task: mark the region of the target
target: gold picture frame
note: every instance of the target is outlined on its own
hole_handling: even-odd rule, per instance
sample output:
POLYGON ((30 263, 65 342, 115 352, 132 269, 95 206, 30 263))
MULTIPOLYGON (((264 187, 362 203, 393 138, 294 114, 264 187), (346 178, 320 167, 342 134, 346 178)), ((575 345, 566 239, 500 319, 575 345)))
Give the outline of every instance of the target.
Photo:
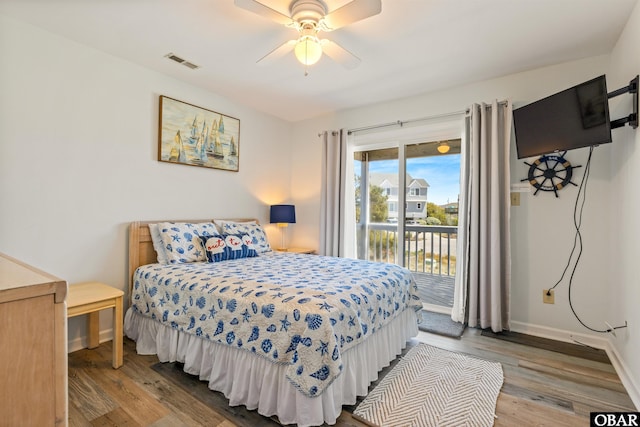
POLYGON ((161 95, 159 110, 159 126, 158 161, 233 171, 237 172, 239 168, 239 154, 240 120, 236 118, 161 95))

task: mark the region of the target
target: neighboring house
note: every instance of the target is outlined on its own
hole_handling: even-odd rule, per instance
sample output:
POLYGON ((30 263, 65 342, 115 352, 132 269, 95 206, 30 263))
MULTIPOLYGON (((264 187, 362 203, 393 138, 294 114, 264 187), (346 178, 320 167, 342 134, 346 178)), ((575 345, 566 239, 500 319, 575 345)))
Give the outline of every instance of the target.
POLYGON ((455 215, 459 214, 458 213, 458 202, 451 202, 453 203, 449 203, 439 206, 444 209, 446 214, 455 215))
MULTIPOLYGON (((405 220, 410 220, 423 219, 427 217, 427 196, 429 185, 426 180, 420 178, 414 179, 410 174, 406 174, 406 181, 407 188, 406 197, 406 205, 405 220)), ((398 199, 399 191, 398 174, 371 173, 369 179, 370 185, 374 185, 382 188, 387 197, 388 209, 388 222, 394 222, 398 221, 399 213, 398 199)))
POLYGON ((453 220, 457 220, 458 218, 458 202, 451 202, 453 203, 448 203, 443 205, 439 205, 444 209, 445 214, 447 218, 453 220))

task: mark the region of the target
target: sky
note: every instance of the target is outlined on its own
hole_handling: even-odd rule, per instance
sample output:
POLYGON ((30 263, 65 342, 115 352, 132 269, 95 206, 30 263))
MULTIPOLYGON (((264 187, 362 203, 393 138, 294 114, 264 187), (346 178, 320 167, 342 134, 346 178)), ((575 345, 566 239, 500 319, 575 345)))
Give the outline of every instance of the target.
MULTIPOLYGON (((407 171, 413 179, 424 178, 430 186, 428 190, 427 201, 442 205, 453 202, 457 202, 460 191, 460 154, 451 154, 428 157, 414 158, 407 159, 407 171)), ((369 167, 370 173, 398 173, 398 160, 381 160, 370 162, 369 167)))

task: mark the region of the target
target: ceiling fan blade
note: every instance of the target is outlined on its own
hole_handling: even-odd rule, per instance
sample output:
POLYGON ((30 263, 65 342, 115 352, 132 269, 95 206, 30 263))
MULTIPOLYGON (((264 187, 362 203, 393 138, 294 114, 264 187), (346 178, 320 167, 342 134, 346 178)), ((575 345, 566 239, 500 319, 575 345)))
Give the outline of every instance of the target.
POLYGON ((326 15, 322 20, 323 26, 323 30, 327 31, 331 31, 380 13, 381 11, 381 0, 354 0, 350 2, 326 15))
POLYGON ((330 40, 326 39, 322 39, 321 42, 323 53, 346 68, 349 69, 354 69, 360 64, 361 60, 356 56, 336 43, 330 40))
POLYGON ((262 65, 266 65, 284 56, 293 50, 298 40, 290 40, 284 43, 273 50, 261 58, 256 62, 262 65))
POLYGON ((257 1, 253 0, 234 0, 234 3, 236 6, 259 15, 266 18, 270 19, 280 24, 289 26, 294 22, 290 17, 279 12, 257 1))

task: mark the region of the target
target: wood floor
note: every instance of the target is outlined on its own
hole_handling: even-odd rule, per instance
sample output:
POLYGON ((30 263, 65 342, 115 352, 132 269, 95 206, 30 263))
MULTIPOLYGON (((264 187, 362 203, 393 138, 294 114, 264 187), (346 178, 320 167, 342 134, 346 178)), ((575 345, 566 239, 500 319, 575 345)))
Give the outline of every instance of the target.
MULTIPOLYGON (((475 329, 467 329, 460 340, 421 332, 416 339, 438 347, 501 363, 504 371, 504 384, 498 399, 495 426, 589 426, 589 411, 636 411, 612 366, 603 362, 483 336, 475 329)), ((248 411, 213 403, 207 404, 193 398, 188 392, 172 383, 150 367, 157 363, 156 356, 140 356, 135 353, 135 343, 125 338, 124 366, 115 371, 111 366, 111 342, 103 343, 95 350, 82 350, 69 354, 69 426, 217 426, 221 427, 242 426, 267 426, 278 425, 270 419, 248 411)), ((364 426, 344 411, 338 421, 337 426, 364 426)))

